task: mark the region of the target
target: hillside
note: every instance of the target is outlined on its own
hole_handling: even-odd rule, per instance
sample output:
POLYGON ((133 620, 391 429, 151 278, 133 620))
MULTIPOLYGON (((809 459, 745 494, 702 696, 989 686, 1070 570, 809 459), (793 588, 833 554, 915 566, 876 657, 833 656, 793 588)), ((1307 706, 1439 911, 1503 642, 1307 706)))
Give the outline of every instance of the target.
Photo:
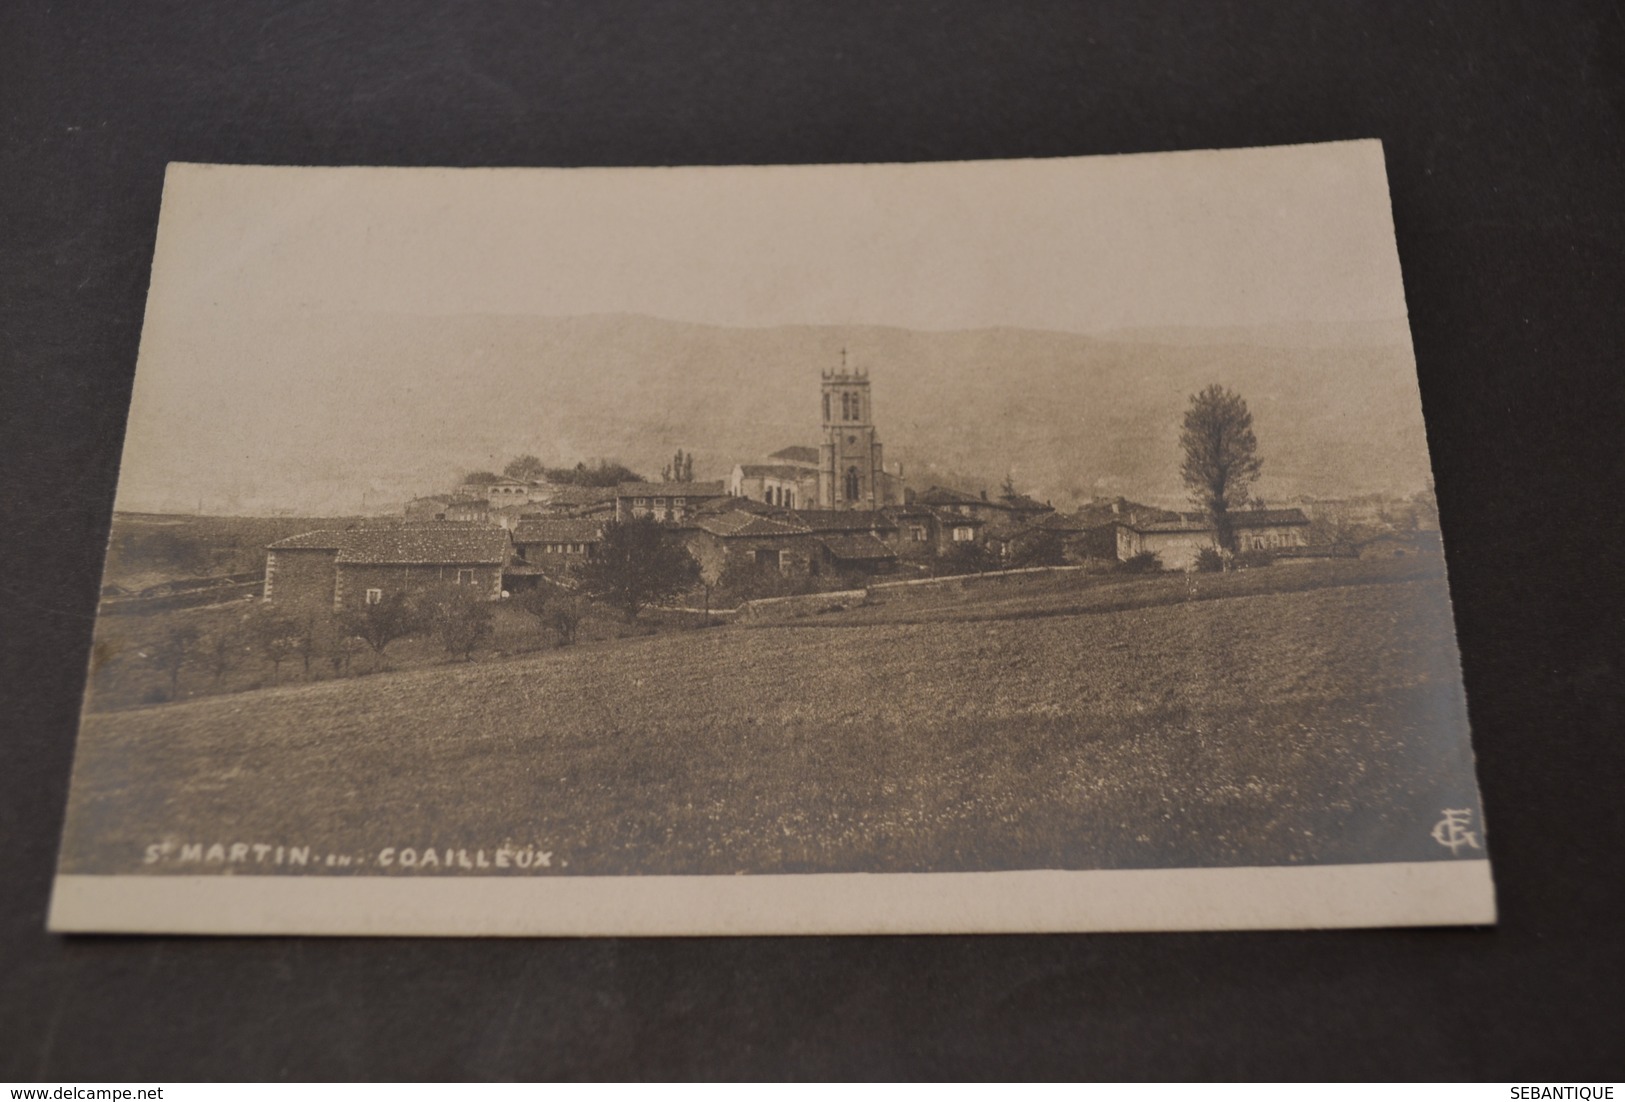
POLYGON ((609 455, 655 472, 677 447, 694 452, 699 477, 724 477, 733 462, 818 439, 818 373, 848 361, 871 372, 877 421, 889 460, 901 460, 916 484, 948 479, 994 486, 1010 471, 1024 488, 1061 505, 1115 492, 1146 500, 1177 498, 1177 426, 1189 394, 1215 380, 1242 392, 1254 411, 1266 472, 1259 492, 1267 499, 1416 491, 1428 482, 1428 456, 1405 323, 1286 330, 1146 330, 1099 336, 1017 329, 928 332, 871 326, 728 329, 620 314, 577 317, 339 315, 313 314, 224 320, 154 337, 144 356, 120 489, 122 509, 205 508, 219 512, 273 511, 343 512, 445 486, 462 472, 530 451, 555 464, 609 455), (193 373, 164 371, 163 364, 231 364, 200 387, 193 373))
POLYGON ((217 841, 311 846, 360 861, 351 871, 376 871, 381 848, 538 846, 557 855, 557 872, 588 874, 1132 867, 1431 859, 1444 853, 1427 836, 1440 806, 1473 806, 1464 714, 1443 580, 1437 577, 1003 621, 868 624, 827 631, 803 627, 732 628, 596 644, 522 659, 310 684, 84 718, 63 859, 66 872, 140 871, 146 845, 217 841))

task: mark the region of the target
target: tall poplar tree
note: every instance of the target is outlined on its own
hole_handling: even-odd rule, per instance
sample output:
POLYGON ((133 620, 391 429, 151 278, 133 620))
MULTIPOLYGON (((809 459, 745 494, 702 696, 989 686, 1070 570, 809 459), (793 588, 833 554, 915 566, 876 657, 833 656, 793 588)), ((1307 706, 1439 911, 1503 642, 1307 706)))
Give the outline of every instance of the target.
POLYGON ((1184 418, 1181 442, 1184 458, 1180 472, 1193 501, 1213 526, 1220 547, 1234 553, 1236 544, 1233 514, 1247 504, 1251 486, 1258 478, 1263 464, 1257 455, 1257 440, 1252 428, 1252 416, 1243 398, 1218 384, 1212 384, 1192 398, 1184 418))

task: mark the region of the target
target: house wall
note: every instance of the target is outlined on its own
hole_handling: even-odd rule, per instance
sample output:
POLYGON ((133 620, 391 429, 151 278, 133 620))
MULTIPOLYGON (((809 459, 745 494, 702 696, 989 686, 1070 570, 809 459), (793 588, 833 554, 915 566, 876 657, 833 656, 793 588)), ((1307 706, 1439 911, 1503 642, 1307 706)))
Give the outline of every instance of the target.
POLYGON ((938 526, 933 519, 908 517, 900 520, 896 529, 885 533, 882 538, 887 545, 900 560, 913 562, 928 561, 937 554, 938 540, 938 526), (916 538, 915 529, 923 531, 923 538, 916 538))
POLYGON ((732 492, 734 496, 790 508, 810 508, 817 504, 817 474, 809 471, 806 477, 792 479, 773 476, 750 476, 740 475, 733 480, 732 492))
POLYGON ((292 610, 298 609, 325 610, 332 608, 334 600, 336 549, 283 549, 267 552, 263 597, 279 609, 292 610))
POLYGON ((517 545, 518 554, 527 564, 541 568, 551 574, 561 577, 568 575, 572 566, 596 558, 598 546, 597 541, 581 542, 544 541, 517 545), (568 548, 571 550, 549 550, 558 547, 568 548))
POLYGON ((1164 569, 1184 571, 1193 568, 1198 553, 1204 548, 1215 548, 1217 544, 1211 531, 1141 532, 1120 526, 1117 531, 1117 557, 1122 561, 1147 552, 1157 554, 1164 569))
POLYGON ((618 521, 625 521, 634 517, 649 516, 665 522, 681 522, 706 502, 725 495, 688 496, 652 495, 617 497, 615 505, 615 516, 618 521))
POLYGON ((472 590, 485 599, 498 600, 502 591, 502 568, 496 565, 403 565, 337 564, 336 569, 336 583, 333 594, 334 608, 353 609, 365 603, 366 591, 371 588, 380 589, 385 596, 398 592, 418 593, 444 586, 457 584, 460 569, 472 571, 472 590))
POLYGON ((691 532, 685 542, 690 554, 700 563, 702 576, 706 583, 714 585, 725 570, 734 565, 754 562, 756 550, 776 550, 780 552, 780 572, 788 576, 805 576, 813 572, 815 544, 809 537, 720 537, 701 531, 691 532))
MULTIPOLYGON (((1212 530, 1169 532, 1140 532, 1121 526, 1117 530, 1117 558, 1124 560, 1145 552, 1158 554, 1164 569, 1187 570, 1193 568, 1197 556, 1202 549, 1219 547, 1212 530)), ((1306 525, 1273 525, 1262 527, 1249 527, 1237 531, 1237 546, 1240 551, 1267 550, 1306 546, 1307 542, 1306 525)))
POLYGON ((1249 527, 1237 530, 1237 545, 1239 550, 1271 550, 1285 548, 1306 546, 1308 542, 1307 525, 1278 525, 1258 528, 1249 527))

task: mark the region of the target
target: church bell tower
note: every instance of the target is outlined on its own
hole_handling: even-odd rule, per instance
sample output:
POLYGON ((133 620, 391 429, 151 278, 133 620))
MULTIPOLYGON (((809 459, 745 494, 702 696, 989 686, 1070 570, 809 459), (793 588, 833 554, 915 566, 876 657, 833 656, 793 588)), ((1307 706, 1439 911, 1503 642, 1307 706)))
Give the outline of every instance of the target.
POLYGON ((869 379, 865 370, 849 370, 843 348, 841 369, 823 372, 821 390, 823 441, 820 447, 819 488, 819 507, 827 509, 875 509, 886 503, 881 483, 883 475, 882 445, 877 439, 873 421, 869 379))

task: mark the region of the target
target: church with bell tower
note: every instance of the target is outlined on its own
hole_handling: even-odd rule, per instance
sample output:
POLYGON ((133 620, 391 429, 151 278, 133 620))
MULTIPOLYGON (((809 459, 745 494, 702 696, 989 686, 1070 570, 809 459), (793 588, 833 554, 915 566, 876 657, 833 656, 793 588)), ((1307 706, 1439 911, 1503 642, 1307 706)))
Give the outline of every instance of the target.
POLYGON ((874 509, 901 502, 900 477, 885 470, 882 447, 874 425, 870 383, 866 369, 849 370, 843 348, 841 369, 823 372, 821 392, 823 440, 819 448, 818 507, 825 509, 874 509))

